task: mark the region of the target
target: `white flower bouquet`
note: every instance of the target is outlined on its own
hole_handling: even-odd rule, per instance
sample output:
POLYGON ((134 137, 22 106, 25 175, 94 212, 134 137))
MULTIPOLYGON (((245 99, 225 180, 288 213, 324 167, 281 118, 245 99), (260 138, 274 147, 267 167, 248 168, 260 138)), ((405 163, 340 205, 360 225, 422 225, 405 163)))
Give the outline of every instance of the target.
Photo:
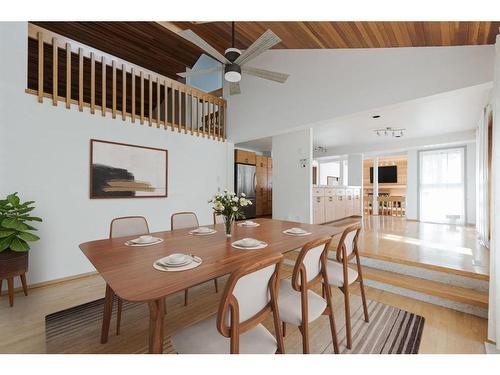
POLYGON ((229 238, 231 234, 232 225, 235 219, 245 218, 243 211, 243 208, 253 203, 250 200, 246 199, 245 193, 241 193, 238 197, 234 192, 229 192, 228 190, 224 190, 222 194, 217 192, 209 201, 212 205, 212 207, 216 214, 223 216, 224 221, 226 229, 226 234, 229 238))

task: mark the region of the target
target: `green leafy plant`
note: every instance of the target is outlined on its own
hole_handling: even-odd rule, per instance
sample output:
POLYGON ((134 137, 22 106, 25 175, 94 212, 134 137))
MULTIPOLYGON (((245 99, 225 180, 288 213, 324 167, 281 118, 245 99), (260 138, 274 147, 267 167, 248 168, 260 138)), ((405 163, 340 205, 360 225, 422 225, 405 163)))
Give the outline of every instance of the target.
POLYGON ((0 252, 9 249, 18 252, 27 252, 30 248, 28 242, 36 241, 40 239, 37 235, 33 234, 37 229, 26 223, 35 221, 42 222, 41 218, 29 215, 34 208, 34 201, 29 201, 22 203, 16 192, 7 196, 5 200, 0 200, 0 252))

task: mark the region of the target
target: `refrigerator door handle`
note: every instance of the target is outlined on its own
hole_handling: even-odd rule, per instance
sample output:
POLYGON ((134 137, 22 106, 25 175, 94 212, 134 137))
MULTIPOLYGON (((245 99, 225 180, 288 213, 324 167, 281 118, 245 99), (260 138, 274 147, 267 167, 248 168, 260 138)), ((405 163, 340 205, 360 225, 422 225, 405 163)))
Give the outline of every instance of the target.
POLYGON ((253 177, 253 190, 256 194, 257 191, 256 190, 256 172, 254 172, 253 177))

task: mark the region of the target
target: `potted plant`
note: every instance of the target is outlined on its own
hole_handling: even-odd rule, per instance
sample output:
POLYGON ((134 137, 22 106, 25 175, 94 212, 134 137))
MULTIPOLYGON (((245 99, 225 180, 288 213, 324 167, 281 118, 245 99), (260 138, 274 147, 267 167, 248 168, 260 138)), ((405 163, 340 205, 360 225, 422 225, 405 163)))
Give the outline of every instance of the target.
POLYGON ((31 232, 38 230, 28 223, 35 221, 39 222, 43 221, 39 217, 31 216, 30 212, 34 209, 34 201, 29 201, 22 203, 16 192, 7 196, 5 200, 0 200, 0 279, 6 279, 12 283, 12 278, 18 275, 22 275, 23 286, 25 286, 24 274, 28 271, 28 252, 30 248, 29 242, 40 240, 38 236, 31 232))
POLYGON ((231 237, 232 227, 235 219, 245 218, 242 208, 252 204, 252 202, 246 198, 245 194, 241 193, 239 196, 232 192, 225 190, 223 194, 218 193, 208 202, 213 204, 212 208, 216 213, 218 215, 222 215, 224 220, 226 235, 227 237, 231 237))

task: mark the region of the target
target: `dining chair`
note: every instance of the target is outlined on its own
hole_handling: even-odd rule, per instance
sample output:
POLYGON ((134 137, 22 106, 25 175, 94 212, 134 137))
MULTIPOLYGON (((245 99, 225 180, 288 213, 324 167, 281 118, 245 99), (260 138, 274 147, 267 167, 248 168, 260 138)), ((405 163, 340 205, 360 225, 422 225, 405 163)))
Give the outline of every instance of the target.
POLYGON ((325 293, 328 283, 328 278, 326 270, 327 254, 328 249, 331 242, 331 236, 311 241, 303 246, 297 258, 293 271, 291 280, 285 279, 280 282, 278 302, 280 316, 283 323, 283 336, 286 336, 286 323, 298 326, 302 335, 303 353, 306 354, 310 353, 308 331, 309 333, 309 324, 317 319, 322 315, 328 315, 329 317, 333 346, 335 353, 339 353, 332 302, 330 293, 325 293), (321 283, 324 296, 320 296, 311 289, 321 283))
POLYGON ((206 319, 178 331, 170 338, 178 354, 263 354, 284 353, 284 347, 277 300, 278 296, 279 277, 283 256, 279 255, 266 258, 243 267, 233 272, 229 278, 219 305, 218 313, 213 315, 206 319), (275 332, 274 337, 261 323, 272 313, 275 332))
POLYGON ((195 228, 199 227, 199 222, 197 216, 194 212, 179 212, 171 215, 171 230, 178 229, 191 228, 195 228))
MULTIPOLYGON (((179 212, 171 215, 171 230, 190 228, 195 228, 199 227, 199 222, 197 216, 194 212, 179 212)), ((188 304, 188 289, 185 289, 184 294, 184 305, 187 306, 188 304)), ((218 283, 217 279, 213 279, 216 293, 218 293, 218 283)))
POLYGON ((224 219, 222 214, 219 214, 215 212, 213 212, 213 219, 214 225, 220 224, 224 224, 224 219))
MULTIPOLYGON (((336 260, 327 260, 327 270, 329 285, 337 287, 341 290, 344 296, 345 306, 346 337, 347 345, 348 350, 352 348, 352 334, 350 310, 349 290, 349 286, 355 282, 359 281, 365 321, 369 323, 369 318, 364 287, 361 266, 359 258, 358 241, 362 225, 358 223, 347 227, 342 234, 336 250, 336 260), (354 257, 356 260, 357 271, 347 265, 354 257)), ((328 294, 330 294, 330 288, 328 288, 328 294)))
MULTIPOLYGON (((111 221, 110 228, 109 238, 123 237, 128 236, 138 236, 148 234, 150 233, 148 224, 146 218, 142 216, 129 216, 123 217, 116 218, 111 221)), ((122 312, 123 300, 117 295, 117 311, 116 330, 116 334, 119 335, 120 333, 121 317, 122 312)), ((109 287, 107 284, 107 288, 109 287)))

